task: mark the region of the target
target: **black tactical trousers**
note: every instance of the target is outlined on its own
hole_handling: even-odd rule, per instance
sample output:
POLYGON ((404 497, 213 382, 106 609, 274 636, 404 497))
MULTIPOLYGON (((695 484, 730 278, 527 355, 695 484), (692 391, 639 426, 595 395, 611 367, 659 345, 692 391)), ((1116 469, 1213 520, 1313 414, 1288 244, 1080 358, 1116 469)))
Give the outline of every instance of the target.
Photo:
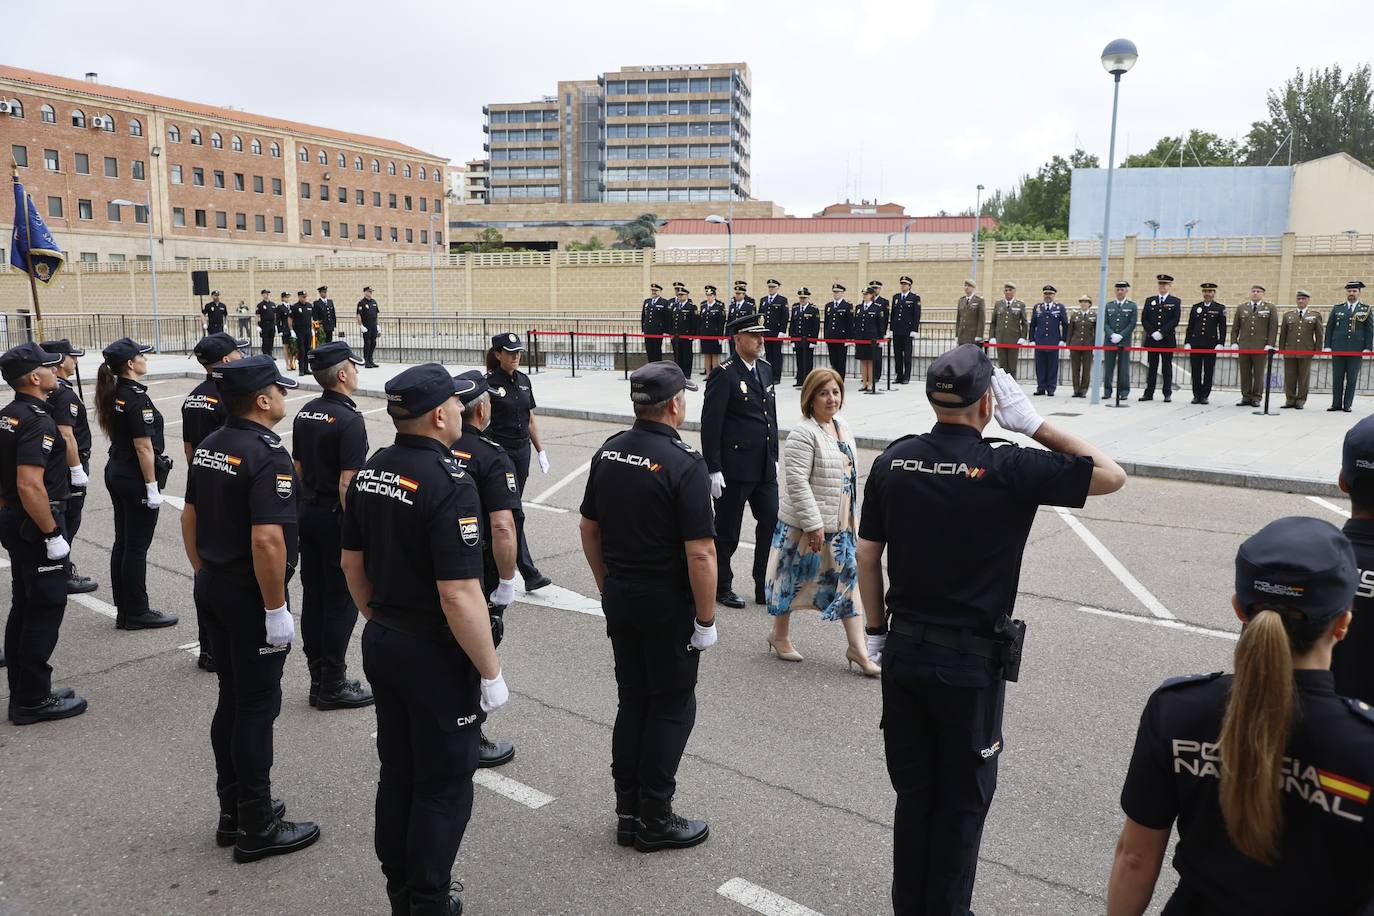
POLYGON ((845 379, 847 366, 847 344, 841 343, 827 343, 828 356, 831 368, 833 369, 840 375, 841 379, 845 379))
POLYGON ((800 345, 794 345, 794 358, 796 366, 796 381, 801 384, 813 369, 813 347, 809 344, 804 346, 800 345))
POLYGON ((517 537, 517 569, 523 578, 528 579, 537 576, 539 572, 530 552, 525 534, 525 514, 523 510, 523 495, 529 474, 532 447, 530 441, 526 440, 523 445, 513 446, 501 443, 508 453, 513 463, 516 476, 517 491, 522 499, 522 505, 517 507, 512 511, 517 537))
POLYGON ((135 461, 132 466, 112 460, 106 465, 104 476, 113 507, 114 541, 111 550, 111 589, 119 617, 142 614, 150 610, 146 584, 147 554, 155 533, 160 510, 146 506, 147 495, 144 482, 135 461))
POLYGON ((747 504, 755 518, 756 525, 752 567, 752 578, 756 588, 763 589, 770 543, 777 521, 779 495, 777 481, 740 481, 728 479, 721 495, 714 503, 716 522, 716 544, 718 575, 718 591, 728 591, 732 586, 731 561, 739 543, 744 509, 747 504))
POLYGON ((358 618, 358 610, 351 597, 340 563, 340 515, 338 504, 312 504, 301 501, 299 508, 299 570, 302 589, 301 610, 301 644, 309 666, 318 663, 327 683, 343 678, 346 666, 345 659, 348 643, 358 618))
POLYGON ((363 668, 374 692, 380 772, 376 796, 374 845, 390 894, 408 893, 415 911, 448 900, 452 868, 472 812, 473 796, 472 776, 477 767, 479 738, 479 675, 456 642, 437 644, 370 620, 362 634, 363 668))
POLYGON ((378 328, 364 326, 362 333, 364 348, 364 360, 365 364, 373 364, 379 332, 378 328))
POLYGON ((647 362, 654 362, 663 360, 663 338, 656 336, 645 336, 644 341, 647 362))
POLYGON ((897 796, 894 820, 894 859, 892 897, 895 916, 969 913, 983 826, 996 786, 1005 686, 990 661, 891 632, 882 656, 883 728, 888 772, 897 796))
POLYGON ((1190 354, 1190 369, 1193 395, 1195 399, 1204 400, 1209 399, 1213 384, 1213 377, 1216 360, 1215 351, 1200 353, 1194 352, 1190 354))
POLYGON ((269 357, 274 357, 275 329, 265 329, 260 330, 261 346, 261 353, 269 357))
POLYGON ((675 775, 695 721, 695 688, 700 653, 688 649, 696 613, 690 587, 671 588, 658 583, 625 582, 608 575, 602 599, 608 635, 612 644, 619 701, 612 739, 612 772, 617 792, 637 792, 639 797, 671 802, 676 790, 675 775))
POLYGON ((764 351, 765 359, 773 369, 774 380, 781 378, 781 371, 784 358, 783 353, 783 341, 770 337, 764 340, 764 351))
POLYGON ((894 333, 892 340, 894 355, 894 373, 899 384, 910 382, 913 354, 913 340, 909 333, 894 333))
MULTIPOLYGON (((65 561, 48 561, 44 542, 30 524, 27 538, 21 535, 21 525, 28 518, 23 511, 14 507, 0 508, 0 542, 8 553, 11 566, 11 604, 4 635, 4 645, 10 701, 14 705, 35 706, 51 693, 51 667, 48 662, 57 642, 67 600, 65 561)), ((64 523, 60 516, 56 520, 60 527, 64 523)))

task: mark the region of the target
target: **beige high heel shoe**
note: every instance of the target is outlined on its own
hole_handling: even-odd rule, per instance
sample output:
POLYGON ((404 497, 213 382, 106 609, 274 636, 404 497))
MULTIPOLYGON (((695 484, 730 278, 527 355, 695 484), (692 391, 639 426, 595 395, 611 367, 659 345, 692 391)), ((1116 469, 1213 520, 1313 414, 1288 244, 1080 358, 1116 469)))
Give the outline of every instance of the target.
POLYGON ((777 643, 776 644, 770 635, 767 640, 769 648, 780 660, 792 662, 802 662, 804 657, 794 649, 786 650, 781 649, 777 643))
POLYGON ((872 678, 881 676, 881 667, 860 653, 852 647, 848 647, 846 651, 846 658, 851 670, 857 665, 864 676, 872 678))

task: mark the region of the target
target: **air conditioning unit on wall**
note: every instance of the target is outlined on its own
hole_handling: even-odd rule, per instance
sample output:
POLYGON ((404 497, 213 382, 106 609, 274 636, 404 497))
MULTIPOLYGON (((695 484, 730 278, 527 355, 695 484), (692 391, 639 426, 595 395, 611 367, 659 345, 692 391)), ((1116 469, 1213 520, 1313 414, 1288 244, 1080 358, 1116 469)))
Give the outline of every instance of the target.
POLYGON ((90 124, 92 129, 106 130, 109 125, 109 120, 103 116, 96 116, 91 119, 90 124))

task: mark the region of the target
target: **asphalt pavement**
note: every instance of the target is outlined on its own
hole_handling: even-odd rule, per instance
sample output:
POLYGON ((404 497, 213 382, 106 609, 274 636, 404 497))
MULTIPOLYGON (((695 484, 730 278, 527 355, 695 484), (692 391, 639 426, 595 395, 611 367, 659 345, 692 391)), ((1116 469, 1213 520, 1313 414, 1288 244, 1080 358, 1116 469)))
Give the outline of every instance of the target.
MULTIPOLYGON (((615 845, 608 745, 616 707, 611 654, 576 532, 586 463, 616 425, 546 416, 540 423, 552 468, 528 481, 528 534, 534 556, 556 585, 516 601, 501 651, 512 698, 488 723, 488 733, 517 742, 515 761, 480 775, 473 816, 455 867, 470 914, 535 915, 764 914, 837 916, 888 912, 893 794, 883 766, 879 684, 846 669, 841 628, 799 612, 793 628, 803 664, 782 663, 766 654, 767 615, 757 606, 720 611, 720 642, 701 659, 697 723, 679 774, 678 810, 711 823, 711 839, 696 849, 644 855, 615 845)), ((87 714, 65 722, 0 728, 0 914, 385 913, 386 901, 371 842, 377 764, 372 710, 316 712, 306 705, 307 672, 297 647, 288 660, 275 736, 274 793, 287 800, 288 817, 319 821, 323 839, 305 852, 240 866, 212 840, 216 810, 208 729, 216 692, 214 677, 195 668, 190 581, 174 504, 165 505, 148 564, 152 605, 182 615, 178 627, 146 632, 115 631, 107 582, 112 513, 101 479, 105 441, 97 431, 92 490, 74 555, 82 571, 102 581, 100 592, 70 600, 53 664, 56 678, 90 700, 87 714)), ((1000 782, 985 833, 973 908, 995 914, 1095 914, 1103 912, 1113 844, 1121 823, 1118 796, 1141 707, 1152 689, 1168 676, 1229 668, 1238 625, 1229 608, 1234 553, 1241 540, 1278 515, 1304 514, 1340 523, 1349 505, 1339 499, 1134 477, 1123 491, 1070 513, 1041 509, 1025 556, 1017 610, 1030 624, 1021 681, 1009 687, 1000 782)), ((166 379, 152 385, 177 462, 167 493, 184 492, 177 409, 191 379, 166 379)), ((374 449, 393 435, 378 399, 361 398, 374 449)), ((1175 883, 1167 866, 1152 913, 1175 883)), ((294 392, 281 432, 309 393, 294 392)), ((361 676, 356 634, 349 665, 361 676)), ((739 576, 749 557, 744 548, 734 561, 739 576)))

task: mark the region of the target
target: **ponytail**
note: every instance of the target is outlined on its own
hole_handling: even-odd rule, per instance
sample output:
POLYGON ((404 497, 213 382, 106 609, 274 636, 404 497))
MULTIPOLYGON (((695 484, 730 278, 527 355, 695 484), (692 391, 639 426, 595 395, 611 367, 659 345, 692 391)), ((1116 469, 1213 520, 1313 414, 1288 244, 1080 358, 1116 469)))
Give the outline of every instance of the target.
POLYGON ((119 376, 113 370, 107 362, 102 362, 97 373, 97 380, 95 392, 95 409, 98 425, 106 435, 112 437, 115 425, 114 402, 114 396, 119 376))
POLYGON ((485 364, 488 372, 495 371, 499 365, 499 361, 497 357, 497 349, 493 346, 488 349, 485 356, 485 364))
POLYGON ((1229 839, 1243 854, 1268 866, 1277 862, 1283 826, 1281 779, 1282 762, 1293 726, 1296 709, 1293 652, 1306 650, 1292 641, 1279 611, 1265 608, 1254 615, 1244 627, 1235 650, 1235 674, 1223 720, 1219 743, 1221 762, 1219 801, 1229 839))

